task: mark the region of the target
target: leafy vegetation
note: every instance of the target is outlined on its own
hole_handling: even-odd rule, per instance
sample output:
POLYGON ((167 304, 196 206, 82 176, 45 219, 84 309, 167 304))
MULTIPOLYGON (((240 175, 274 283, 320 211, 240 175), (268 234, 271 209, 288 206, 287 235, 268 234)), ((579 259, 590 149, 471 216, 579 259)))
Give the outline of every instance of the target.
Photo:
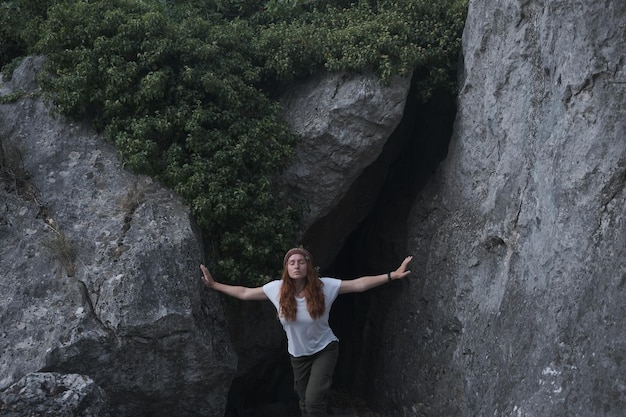
POLYGON ((49 7, 58 2, 55 0, 14 0, 0 2, 0 67, 2 67, 6 79, 10 76, 18 61, 21 56, 28 51, 30 46, 36 41, 37 27, 46 18, 49 7))
MULTIPOLYGON (((289 206, 274 184, 276 178, 289 163, 297 138, 281 118, 280 107, 271 94, 282 84, 322 71, 357 71, 375 73, 385 82, 395 75, 420 74, 420 96, 425 100, 433 91, 454 88, 454 74, 467 0, 381 0, 377 1, 311 0, 270 0, 263 2, 248 0, 111 0, 106 2, 83 0, 14 0, 1 3, 12 15, 3 14, 1 41, 10 39, 15 51, 48 55, 47 69, 41 75, 41 85, 64 115, 88 120, 114 142, 125 164, 131 169, 157 177, 180 194, 189 205, 205 236, 208 255, 217 276, 247 283, 259 283, 276 273, 278 255, 294 243, 300 209, 289 206)), ((3 65, 9 64, 17 52, 12 52, 3 65)))

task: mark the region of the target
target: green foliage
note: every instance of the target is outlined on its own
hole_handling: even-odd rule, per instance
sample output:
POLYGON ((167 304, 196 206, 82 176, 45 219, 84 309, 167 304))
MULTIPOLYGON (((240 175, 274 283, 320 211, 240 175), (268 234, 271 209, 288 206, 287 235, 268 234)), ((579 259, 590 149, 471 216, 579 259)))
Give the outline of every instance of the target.
POLYGON ((13 103, 24 97, 28 96, 27 95, 23 90, 19 90, 17 91, 7 95, 0 96, 0 104, 6 104, 13 103))
POLYGON ((455 85, 455 69, 466 12, 467 0, 444 0, 435 2, 426 0, 380 1, 361 1, 355 4, 335 1, 306 2, 294 0, 272 0, 268 5, 268 12, 261 17, 265 25, 261 30, 260 41, 264 50, 275 51, 268 58, 264 69, 271 76, 286 80, 316 72, 324 68, 330 71, 341 71, 374 72, 384 81, 397 74, 407 76, 417 71, 420 75, 420 95, 424 101, 436 90, 454 91, 455 85))
POLYGON ((217 277, 229 277, 238 282, 257 283, 277 273, 279 254, 293 244, 300 210, 287 205, 275 186, 275 179, 290 161, 296 138, 283 121, 279 106, 269 95, 280 84, 321 71, 371 71, 385 80, 396 74, 419 74, 422 85, 421 94, 425 99, 434 89, 453 88, 454 72, 467 0, 348 1, 344 0, 269 0, 264 3, 248 0, 112 0, 107 2, 83 0, 48 1, 46 11, 28 12, 32 19, 10 26, 32 47, 34 33, 38 35, 35 51, 48 55, 47 69, 39 80, 64 115, 89 119, 114 142, 128 168, 157 177, 184 198, 202 228, 210 261, 217 277))
POLYGON ((13 64, 18 57, 26 55, 29 51, 29 47, 34 40, 38 31, 38 25, 46 18, 46 14, 49 7, 58 2, 58 0, 11 0, 0 2, 0 66, 7 77, 11 76, 11 70, 14 66, 13 64))
POLYGON ((38 48, 49 55, 48 70, 40 80, 46 90, 55 92, 54 101, 65 115, 90 119, 114 141, 126 164, 134 170, 155 176, 177 191, 189 205, 204 233, 217 274, 257 282, 276 273, 276 256, 292 243, 297 212, 285 204, 276 190, 272 180, 289 161, 295 140, 281 116, 279 106, 253 85, 259 80, 260 69, 252 63, 255 59, 254 49, 241 48, 241 42, 250 46, 255 32, 245 20, 215 22, 194 17, 177 20, 159 4, 126 0, 108 2, 77 1, 51 9, 38 48))
POLYGON ((223 19, 246 18, 251 16, 263 9, 262 3, 257 0, 163 0, 167 5, 171 12, 180 17, 200 16, 210 19, 214 18, 223 19))

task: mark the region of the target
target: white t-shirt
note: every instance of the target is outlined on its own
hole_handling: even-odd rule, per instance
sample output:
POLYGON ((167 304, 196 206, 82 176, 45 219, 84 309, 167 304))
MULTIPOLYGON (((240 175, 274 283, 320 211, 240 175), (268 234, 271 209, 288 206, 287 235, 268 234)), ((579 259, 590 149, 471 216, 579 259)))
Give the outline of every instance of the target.
MULTIPOLYGON (((279 315, 279 319, 285 331, 288 342, 288 352, 295 357, 306 356, 314 354, 322 350, 330 343, 339 340, 332 331, 328 324, 329 314, 332 304, 339 294, 339 290, 341 283, 341 279, 327 278, 320 278, 323 283, 323 292, 325 299, 325 310, 323 315, 314 321, 308 312, 305 298, 296 297, 297 306, 296 321, 288 321, 279 315)), ((279 297, 282 280, 275 280, 264 285, 262 290, 280 313, 279 297)))

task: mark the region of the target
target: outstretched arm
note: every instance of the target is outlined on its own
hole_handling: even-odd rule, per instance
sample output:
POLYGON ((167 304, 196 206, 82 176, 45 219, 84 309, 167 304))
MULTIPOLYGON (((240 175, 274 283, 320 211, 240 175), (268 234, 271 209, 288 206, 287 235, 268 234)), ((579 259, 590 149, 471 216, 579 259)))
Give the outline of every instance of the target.
POLYGON ((202 278, 204 283, 207 287, 242 300, 264 300, 268 298, 261 287, 252 288, 241 286, 235 286, 216 282, 205 265, 201 264, 200 267, 203 273, 203 277, 202 278))
POLYGON ((351 280, 342 280, 339 292, 340 294, 358 292, 362 292, 381 285, 391 280, 402 279, 409 275, 411 271, 407 269, 408 263, 412 260, 412 256, 407 256, 396 270, 389 273, 372 276, 365 276, 351 280))

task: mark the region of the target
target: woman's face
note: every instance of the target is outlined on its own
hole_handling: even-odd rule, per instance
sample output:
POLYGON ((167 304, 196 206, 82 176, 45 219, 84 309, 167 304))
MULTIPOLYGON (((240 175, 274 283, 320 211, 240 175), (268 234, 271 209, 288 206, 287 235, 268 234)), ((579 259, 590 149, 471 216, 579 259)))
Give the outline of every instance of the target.
POLYGON ((307 262, 305 257, 301 254, 293 254, 288 258, 287 263, 287 271, 289 276, 293 279, 301 279, 307 277, 307 262))

